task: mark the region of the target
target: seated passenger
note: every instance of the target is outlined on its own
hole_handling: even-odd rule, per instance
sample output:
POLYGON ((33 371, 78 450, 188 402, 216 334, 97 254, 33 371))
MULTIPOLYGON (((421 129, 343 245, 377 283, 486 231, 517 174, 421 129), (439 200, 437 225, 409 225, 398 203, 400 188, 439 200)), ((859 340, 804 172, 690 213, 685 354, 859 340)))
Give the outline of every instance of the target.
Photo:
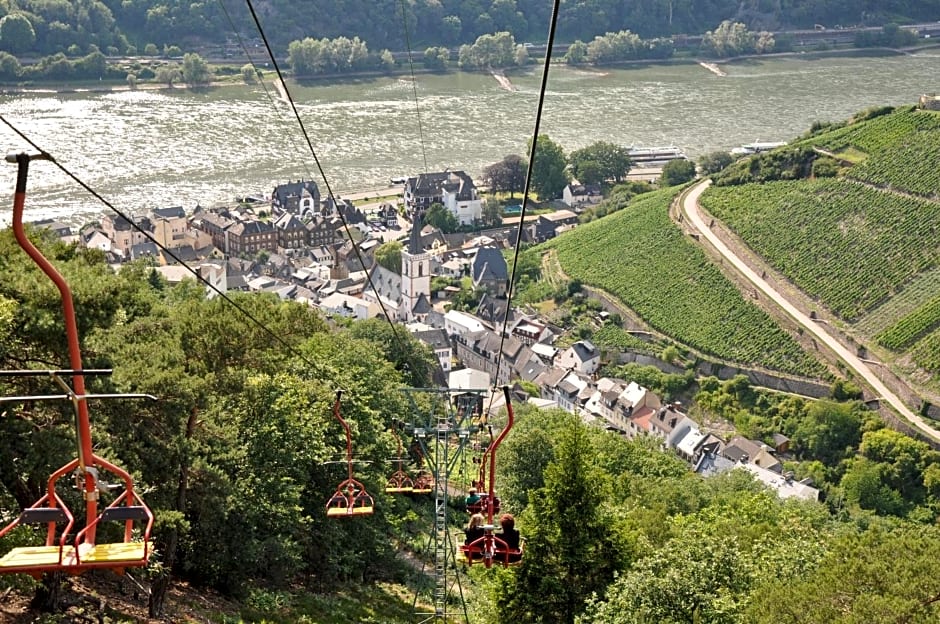
POLYGON ((465 534, 465 544, 467 545, 484 536, 485 532, 483 527, 485 519, 482 514, 476 513, 470 517, 468 527, 464 530, 465 534))
POLYGON ((499 539, 506 543, 506 551, 501 551, 501 545, 498 545, 495 559, 506 564, 511 564, 520 562, 522 558, 520 547, 520 534, 514 527, 514 517, 510 514, 503 514, 500 519, 500 523, 502 531, 497 535, 499 539))
POLYGON ((520 534, 514 527, 514 517, 509 513, 501 515, 500 519, 500 523, 502 531, 498 535, 499 538, 505 542, 510 550, 518 550, 520 542, 520 534))
POLYGON ((468 508, 478 503, 481 499, 480 495, 479 495, 474 487, 470 487, 468 495, 465 500, 465 503, 468 508))

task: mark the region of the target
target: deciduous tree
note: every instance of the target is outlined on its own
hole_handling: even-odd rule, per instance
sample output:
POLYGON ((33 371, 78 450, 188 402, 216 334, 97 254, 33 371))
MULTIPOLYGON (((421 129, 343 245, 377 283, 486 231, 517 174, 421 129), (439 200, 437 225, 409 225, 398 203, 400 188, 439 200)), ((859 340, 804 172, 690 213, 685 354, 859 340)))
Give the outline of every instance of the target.
POLYGON ((661 176, 660 181, 661 186, 674 186, 686 183, 695 178, 695 165, 692 161, 684 159, 674 159, 664 165, 661 176))
POLYGON ((501 161, 486 166, 483 171, 483 182, 493 192, 509 192, 511 199, 516 192, 522 192, 524 188, 526 172, 528 164, 524 158, 518 155, 511 154, 504 157, 501 161))
POLYGON ((535 155, 531 181, 531 186, 543 201, 559 197, 568 181, 566 170, 567 160, 563 149, 546 134, 542 134, 537 137, 535 155))
POLYGON ((599 141, 571 153, 568 158, 573 176, 585 184, 598 184, 610 180, 619 183, 625 179, 631 167, 631 162, 628 149, 605 141, 599 141))
POLYGON ((17 55, 31 50, 36 42, 36 34, 31 21, 24 13, 15 12, 4 16, 0 21, 0 46, 5 51, 17 55))
POLYGON ((182 72, 183 80, 190 86, 198 86, 208 84, 211 79, 211 71, 206 61, 199 55, 195 53, 188 53, 183 57, 182 72))

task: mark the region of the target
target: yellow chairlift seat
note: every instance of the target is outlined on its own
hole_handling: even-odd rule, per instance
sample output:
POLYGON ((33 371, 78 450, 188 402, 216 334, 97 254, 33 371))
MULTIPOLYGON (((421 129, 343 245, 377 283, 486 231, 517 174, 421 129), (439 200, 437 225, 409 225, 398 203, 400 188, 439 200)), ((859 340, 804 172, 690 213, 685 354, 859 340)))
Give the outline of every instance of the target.
POLYGON ((414 481, 413 493, 418 494, 429 494, 433 492, 434 484, 434 476, 429 472, 423 471, 418 474, 414 481))
POLYGON ((55 571, 73 565, 75 560, 74 547, 70 545, 66 547, 58 546, 36 546, 18 547, 13 549, 0 558, 0 573, 25 573, 40 576, 43 572, 55 571))
POLYGON ((374 514, 374 501, 371 495, 360 489, 349 490, 346 483, 341 484, 341 489, 333 495, 327 505, 327 517, 343 517, 369 515, 374 514))
POLYGON ((96 520, 77 535, 76 565, 83 568, 112 568, 119 572, 126 567, 143 567, 147 565, 152 546, 149 538, 153 520, 152 512, 144 505, 123 505, 115 504, 103 510, 96 520), (125 522, 125 538, 123 542, 89 544, 81 541, 87 530, 92 526, 109 521, 125 522), (134 541, 130 539, 131 528, 134 521, 146 522, 143 541, 134 541))
POLYGON ((414 481, 403 471, 396 471, 389 479, 384 491, 389 494, 393 494, 412 493, 414 490, 414 481))
POLYGON ((26 573, 38 578, 45 572, 54 571, 73 565, 75 561, 74 546, 65 543, 74 519, 59 498, 55 496, 56 507, 41 506, 49 499, 48 494, 32 507, 23 510, 16 519, 1 531, 0 536, 4 535, 20 524, 47 524, 48 528, 46 545, 18 547, 12 549, 0 558, 0 573, 26 573), (66 524, 56 545, 55 532, 57 524, 66 524))
POLYGON ((126 543, 84 544, 79 546, 78 553, 82 566, 101 566, 112 567, 119 562, 124 567, 143 566, 147 564, 148 546, 145 542, 124 542, 126 543))

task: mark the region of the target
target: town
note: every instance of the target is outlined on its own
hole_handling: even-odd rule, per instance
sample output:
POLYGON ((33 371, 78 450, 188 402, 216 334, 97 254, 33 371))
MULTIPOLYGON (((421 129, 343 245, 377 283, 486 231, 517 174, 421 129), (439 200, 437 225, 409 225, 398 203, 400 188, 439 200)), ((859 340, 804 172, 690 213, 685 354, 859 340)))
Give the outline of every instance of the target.
MULTIPOLYGON (((121 216, 105 215, 98 224, 73 232, 69 226, 50 220, 33 222, 67 242, 102 251, 115 269, 128 262, 146 260, 170 284, 193 278, 193 270, 208 284, 207 297, 231 291, 265 292, 319 309, 326 318, 360 320, 386 316, 433 350, 439 364, 434 381, 451 388, 487 388, 513 383, 513 397, 543 408, 560 407, 587 422, 628 437, 655 436, 700 474, 713 475, 735 468, 745 469, 784 498, 819 499, 819 492, 809 480, 795 481, 777 456, 788 452, 789 439, 778 433, 773 446, 738 436, 727 440, 702 429, 676 402, 668 402, 634 381, 601 377, 602 351, 588 340, 578 340, 563 348, 554 344, 567 331, 544 318, 508 307, 509 268, 503 253, 517 242, 541 243, 577 226, 580 212, 602 200, 601 189, 573 182, 562 193, 565 208, 524 218, 506 216, 499 228, 445 234, 422 219, 435 203, 447 208, 461 225, 479 225, 484 207, 481 192, 469 175, 459 169, 394 179, 388 191, 358 194, 381 196, 387 201, 357 207, 351 199, 323 197, 314 180, 291 181, 275 186, 269 198, 250 198, 226 207, 196 208, 190 215, 182 206, 154 209, 130 222, 121 216), (450 309, 464 277, 482 294, 473 313, 450 309), (401 270, 392 270, 376 262, 376 253, 385 241, 401 240, 401 270), (524 381, 538 388, 538 396, 530 396, 515 382, 524 381), (432 292, 432 278, 447 278, 451 284, 432 292)), ((502 395, 496 392, 489 408, 492 413, 503 407, 502 395)))

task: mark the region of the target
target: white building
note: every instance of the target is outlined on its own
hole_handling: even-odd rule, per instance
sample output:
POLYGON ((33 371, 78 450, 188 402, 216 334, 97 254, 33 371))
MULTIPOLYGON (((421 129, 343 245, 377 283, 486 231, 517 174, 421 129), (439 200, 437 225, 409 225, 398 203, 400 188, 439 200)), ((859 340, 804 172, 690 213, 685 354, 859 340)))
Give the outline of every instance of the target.
POLYGON ((363 320, 376 317, 380 312, 380 308, 376 303, 367 301, 363 299, 336 292, 323 298, 319 303, 319 307, 324 313, 328 314, 341 316, 358 320, 363 320))
POLYGON ((459 311, 451 310, 444 315, 444 328, 449 336, 469 334, 475 332, 479 332, 487 329, 486 325, 478 319, 468 314, 459 311))

